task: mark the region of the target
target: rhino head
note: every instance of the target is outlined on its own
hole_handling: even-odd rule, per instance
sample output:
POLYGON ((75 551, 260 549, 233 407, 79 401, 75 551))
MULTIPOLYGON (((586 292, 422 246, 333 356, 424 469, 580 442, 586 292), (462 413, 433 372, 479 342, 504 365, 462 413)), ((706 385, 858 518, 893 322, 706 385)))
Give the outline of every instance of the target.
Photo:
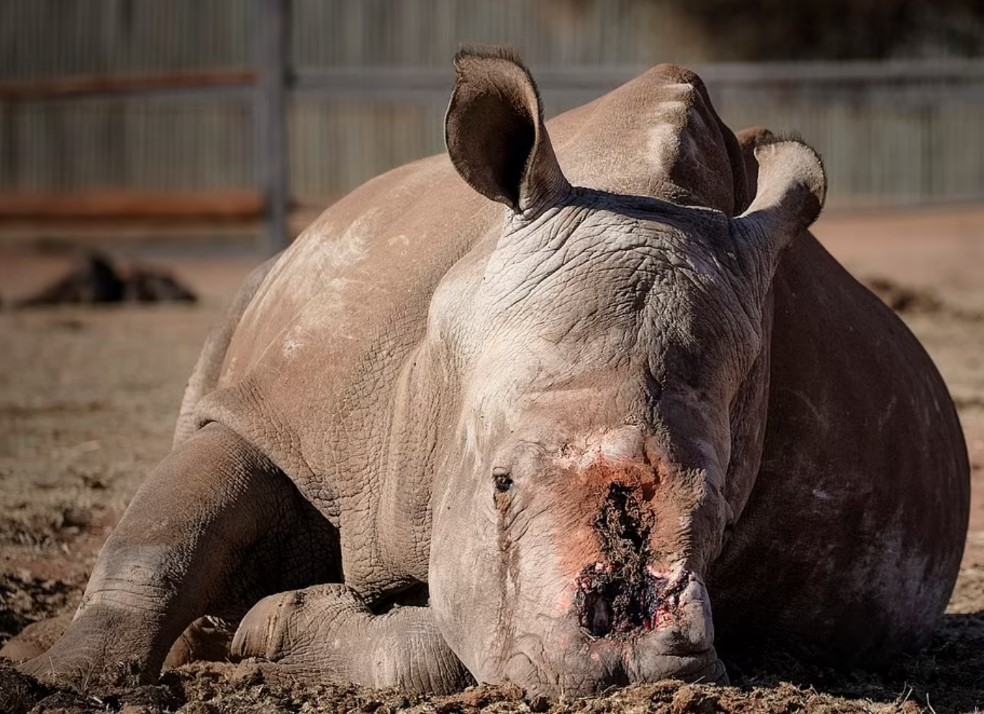
POLYGON ((461 53, 456 61, 457 81, 446 116, 446 141, 451 160, 461 177, 479 193, 508 207, 499 226, 447 274, 431 301, 426 345, 447 396, 446 445, 439 457, 431 506, 433 529, 429 583, 432 608, 448 644, 479 681, 514 683, 553 694, 596 691, 609 685, 672 678, 722 680, 725 672, 715 653, 712 608, 705 581, 752 489, 764 435, 771 317, 770 285, 782 248, 817 218, 825 196, 825 176, 817 153, 797 141, 782 141, 758 148, 758 191, 747 211, 733 218, 717 210, 570 186, 551 146, 537 89, 528 71, 507 53, 461 53))

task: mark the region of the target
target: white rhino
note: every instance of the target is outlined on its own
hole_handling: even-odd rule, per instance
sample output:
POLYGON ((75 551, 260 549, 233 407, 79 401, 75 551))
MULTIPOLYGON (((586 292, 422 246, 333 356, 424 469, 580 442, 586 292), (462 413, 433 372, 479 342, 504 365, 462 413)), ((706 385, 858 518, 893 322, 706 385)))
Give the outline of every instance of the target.
MULTIPOLYGON (((928 641, 952 590, 967 528, 969 471, 962 433, 946 388, 925 352, 897 318, 844 271, 806 230, 821 210, 827 185, 819 157, 805 144, 753 130, 738 138, 719 120, 697 75, 674 66, 658 67, 592 103, 544 123, 540 97, 528 70, 507 50, 462 51, 446 121, 447 155, 412 163, 371 181, 328 209, 287 251, 254 274, 206 345, 186 392, 173 450, 141 487, 99 557, 81 605, 61 639, 21 667, 48 680, 112 678, 124 671, 155 679, 162 666, 202 654, 210 629, 231 633, 210 642, 213 656, 260 657, 290 677, 446 692, 471 681, 511 682, 545 694, 593 692, 613 684, 670 678, 722 680, 726 674, 714 647, 776 642, 803 654, 858 665, 877 664, 928 641)), ((9 656, 39 654, 43 625, 7 646, 9 656)))

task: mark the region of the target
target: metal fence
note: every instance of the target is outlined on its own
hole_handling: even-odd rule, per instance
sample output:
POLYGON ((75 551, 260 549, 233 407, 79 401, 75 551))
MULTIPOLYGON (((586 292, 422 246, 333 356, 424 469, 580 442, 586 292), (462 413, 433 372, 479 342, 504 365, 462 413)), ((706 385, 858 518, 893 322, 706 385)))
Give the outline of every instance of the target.
MULTIPOLYGON (((984 60, 936 62, 693 65, 707 85, 719 114, 735 130, 754 125, 801 135, 824 154, 831 180, 831 205, 905 204, 963 200, 984 200, 984 60)), ((355 69, 300 71, 292 115, 292 161, 297 195, 312 197, 342 192, 387 168, 442 149, 442 117, 450 87, 450 71, 423 70, 355 69), (332 162, 314 159, 332 156, 332 162)), ((550 114, 583 104, 639 74, 645 67, 597 68, 533 68, 550 114)))
MULTIPOLYGON (((294 0, 292 16, 283 0, 7 0, 0 8, 0 219, 50 212, 66 216, 82 213, 142 213, 241 218, 265 211, 275 235, 286 201, 287 176, 295 204, 322 205, 390 167, 442 150, 442 118, 452 79, 450 59, 458 42, 502 42, 515 45, 530 62, 551 114, 584 103, 634 76, 658 58, 687 59, 670 17, 653 15, 656 3, 546 0, 294 0)), ((830 175, 830 206, 874 205, 984 199, 984 59, 934 62, 697 65, 725 122, 737 129, 751 124, 798 132, 824 154, 830 175)))

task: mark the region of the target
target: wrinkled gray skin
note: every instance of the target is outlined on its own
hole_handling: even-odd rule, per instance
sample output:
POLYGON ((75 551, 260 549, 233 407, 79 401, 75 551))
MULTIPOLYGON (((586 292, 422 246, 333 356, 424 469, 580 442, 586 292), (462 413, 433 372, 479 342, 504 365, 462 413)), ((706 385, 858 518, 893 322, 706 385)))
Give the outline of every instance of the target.
MULTIPOLYGON (((949 396, 930 360, 896 317, 847 275, 806 231, 822 207, 826 186, 820 160, 807 146, 754 130, 737 138, 718 120, 696 75, 661 65, 592 104, 543 123, 539 98, 528 72, 506 51, 460 54, 446 128, 449 156, 423 160, 376 178, 333 206, 284 253, 249 279, 224 324, 211 337, 189 384, 172 454, 149 476, 102 552, 77 614, 60 640, 21 667, 43 678, 74 682, 134 673, 153 680, 162 666, 204 656, 265 657, 273 675, 443 692, 477 681, 514 683, 547 694, 592 692, 613 684, 669 678, 723 680, 714 636, 733 648, 772 640, 806 654, 850 664, 878 664, 927 641, 950 595, 961 556, 968 510, 968 468, 962 436, 949 396)), ((3 652, 22 659, 46 648, 58 623, 31 629, 3 652)))

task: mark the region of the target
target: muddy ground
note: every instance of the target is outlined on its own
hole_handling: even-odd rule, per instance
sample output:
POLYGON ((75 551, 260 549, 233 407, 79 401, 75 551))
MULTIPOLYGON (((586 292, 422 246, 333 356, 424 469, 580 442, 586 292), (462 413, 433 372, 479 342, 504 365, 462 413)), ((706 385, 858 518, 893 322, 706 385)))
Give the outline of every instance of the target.
MULTIPOLYGON (((455 697, 429 699, 343 688, 292 688, 265 683, 261 672, 251 665, 197 664, 166 673, 159 686, 73 694, 41 687, 0 662, 0 712, 51 711, 204 712, 467 711, 641 711, 706 712, 975 711, 984 707, 984 207, 824 217, 815 232, 851 271, 874 286, 901 314, 932 354, 950 386, 964 424, 973 467, 974 503, 963 571, 939 633, 925 652, 903 658, 884 672, 846 672, 810 667, 765 652, 727 659, 734 686, 727 688, 673 683, 624 689, 597 698, 556 702, 527 699, 512 689, 475 688, 455 697)), ((135 306, 0 312, 0 643, 37 619, 74 609, 97 551, 145 474, 168 450, 181 392, 206 332, 253 261, 249 258, 170 248, 150 260, 173 269, 202 298, 197 306, 135 306)), ((6 300, 27 294, 58 274, 67 262, 59 254, 26 252, 20 242, 0 242, 0 294, 6 300)))

